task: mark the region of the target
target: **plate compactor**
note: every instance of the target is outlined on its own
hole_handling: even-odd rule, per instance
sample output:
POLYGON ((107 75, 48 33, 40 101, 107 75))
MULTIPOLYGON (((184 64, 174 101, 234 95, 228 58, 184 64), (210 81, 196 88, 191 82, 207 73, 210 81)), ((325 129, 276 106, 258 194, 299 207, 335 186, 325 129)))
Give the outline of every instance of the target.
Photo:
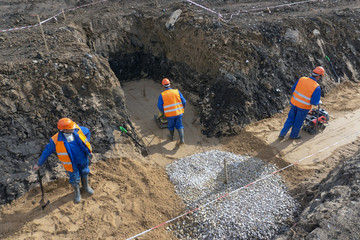
POLYGON ((168 123, 167 119, 163 113, 159 111, 158 115, 154 115, 154 118, 156 122, 161 129, 166 128, 167 128, 168 124, 168 123))
POLYGON ((305 131, 310 133, 311 134, 315 134, 319 132, 317 131, 323 131, 328 123, 329 119, 329 115, 328 112, 321 108, 320 109, 320 104, 319 106, 316 110, 315 108, 309 111, 306 118, 305 119, 302 129, 305 131))

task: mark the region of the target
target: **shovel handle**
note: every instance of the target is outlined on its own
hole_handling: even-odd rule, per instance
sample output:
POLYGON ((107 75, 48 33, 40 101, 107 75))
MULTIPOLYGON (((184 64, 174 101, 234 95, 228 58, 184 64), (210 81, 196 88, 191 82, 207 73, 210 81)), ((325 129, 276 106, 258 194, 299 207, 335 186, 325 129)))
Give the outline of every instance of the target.
POLYGON ((125 133, 133 140, 135 140, 133 141, 141 147, 145 147, 142 145, 130 134, 128 132, 124 127, 121 126, 119 127, 120 131, 121 131, 125 133))
POLYGON ((37 173, 39 180, 41 190, 42 194, 42 197, 40 201, 42 211, 43 210, 44 210, 47 205, 51 203, 50 202, 49 199, 45 204, 44 196, 44 192, 42 182, 42 177, 40 173, 40 171, 38 168, 37 173))
POLYGON ((119 127, 120 131, 127 133, 129 132, 123 127, 121 126, 119 127))
POLYGON ((42 194, 42 200, 44 197, 44 192, 42 183, 42 179, 39 168, 37 171, 37 173, 39 180, 41 190, 42 194))

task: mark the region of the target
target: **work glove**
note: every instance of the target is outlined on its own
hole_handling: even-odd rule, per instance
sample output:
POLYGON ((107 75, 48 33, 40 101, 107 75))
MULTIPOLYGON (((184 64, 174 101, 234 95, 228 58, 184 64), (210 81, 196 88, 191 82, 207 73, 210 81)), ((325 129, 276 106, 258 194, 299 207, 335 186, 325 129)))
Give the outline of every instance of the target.
POLYGON ((321 99, 317 105, 314 106, 316 106, 323 104, 322 103, 321 99))
POLYGON ((39 164, 35 164, 33 167, 33 170, 36 171, 41 167, 37 165, 39 164))

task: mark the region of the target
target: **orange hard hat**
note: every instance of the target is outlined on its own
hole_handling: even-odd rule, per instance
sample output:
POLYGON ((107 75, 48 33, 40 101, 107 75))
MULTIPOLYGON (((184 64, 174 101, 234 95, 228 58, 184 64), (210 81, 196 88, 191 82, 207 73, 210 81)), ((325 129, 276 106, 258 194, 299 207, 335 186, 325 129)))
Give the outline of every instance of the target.
POLYGON ((165 78, 162 80, 162 85, 165 86, 170 85, 170 83, 169 79, 165 78))
POLYGON ((317 67, 313 70, 313 74, 314 73, 318 75, 324 76, 325 71, 323 67, 319 66, 317 67))
POLYGON ((75 128, 75 124, 71 119, 67 118, 63 118, 59 120, 57 126, 59 130, 69 129, 73 129, 75 128))

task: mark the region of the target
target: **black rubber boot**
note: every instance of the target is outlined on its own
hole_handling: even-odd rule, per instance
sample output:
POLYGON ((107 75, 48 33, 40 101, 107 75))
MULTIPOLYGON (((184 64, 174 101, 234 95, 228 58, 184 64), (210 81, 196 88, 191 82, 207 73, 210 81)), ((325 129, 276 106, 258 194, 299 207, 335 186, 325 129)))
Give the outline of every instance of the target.
POLYGON ((85 177, 81 177, 82 187, 83 190, 89 194, 91 194, 91 196, 94 192, 94 191, 90 186, 89 188, 88 181, 88 176, 83 176, 85 177))
POLYGON ((184 144, 185 143, 184 140, 184 129, 178 129, 178 131, 180 139, 180 144, 184 144))
POLYGON ((168 138, 171 140, 169 141, 173 141, 174 134, 174 130, 169 130, 169 133, 168 138))
POLYGON ((75 196, 74 200, 75 204, 78 204, 80 202, 81 198, 80 190, 80 186, 77 182, 76 184, 72 184, 73 188, 74 188, 75 196))

